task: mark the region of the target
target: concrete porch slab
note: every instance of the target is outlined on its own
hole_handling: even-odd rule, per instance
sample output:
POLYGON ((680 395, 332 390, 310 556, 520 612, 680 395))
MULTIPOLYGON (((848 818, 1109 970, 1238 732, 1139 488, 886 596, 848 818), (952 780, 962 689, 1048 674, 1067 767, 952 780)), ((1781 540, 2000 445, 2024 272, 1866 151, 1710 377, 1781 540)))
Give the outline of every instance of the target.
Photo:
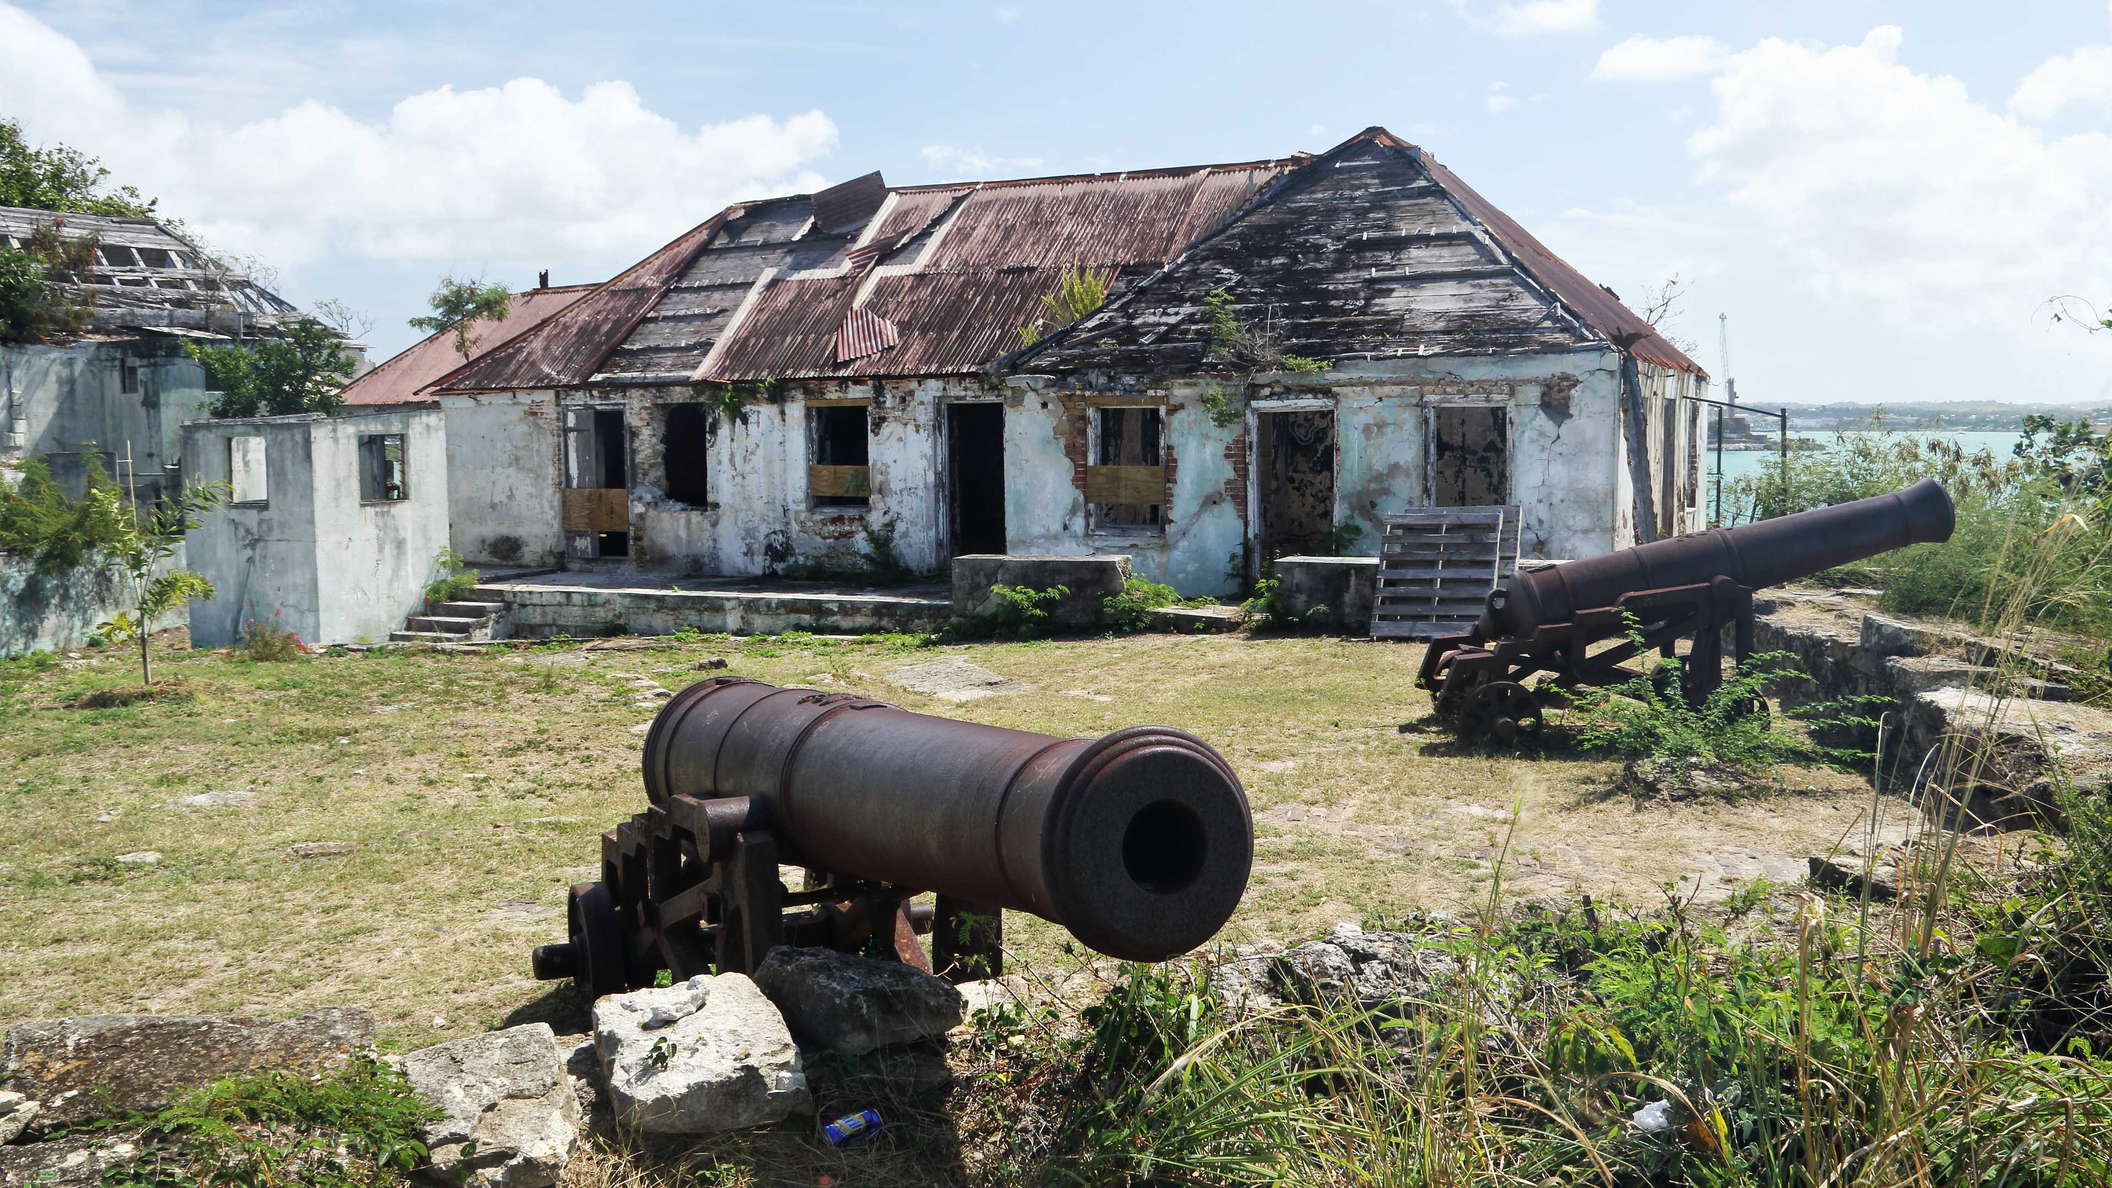
POLYGON ((767 634, 793 630, 846 634, 894 631, 930 631, 944 627, 950 615, 950 589, 939 584, 887 587, 755 577, 683 576, 645 572, 564 571, 483 581, 469 597, 507 603, 513 634, 522 637, 615 634, 660 635, 688 628, 710 633, 767 634))

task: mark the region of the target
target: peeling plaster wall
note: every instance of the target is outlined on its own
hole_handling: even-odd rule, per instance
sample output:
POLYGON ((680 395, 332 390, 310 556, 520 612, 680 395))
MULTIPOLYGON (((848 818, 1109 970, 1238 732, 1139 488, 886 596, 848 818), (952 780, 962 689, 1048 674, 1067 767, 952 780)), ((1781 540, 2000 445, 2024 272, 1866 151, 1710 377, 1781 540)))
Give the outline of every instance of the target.
POLYGON ((1160 390, 1104 377, 1019 377, 1007 423, 1008 523, 1015 525, 1010 548, 1018 553, 1129 553, 1138 574, 1171 584, 1186 594, 1230 592, 1232 562, 1244 549, 1253 516, 1245 455, 1254 413, 1326 403, 1336 410, 1335 524, 1357 526, 1357 552, 1376 548, 1381 516, 1427 503, 1426 415, 1429 405, 1449 399, 1493 400, 1507 409, 1512 493, 1524 519, 1522 549, 1527 556, 1566 558, 1592 555, 1631 543, 1632 526, 1624 519, 1617 355, 1610 350, 1404 360, 1350 365, 1319 375, 1265 377, 1253 387, 1244 423, 1224 428, 1214 423, 1202 402, 1208 384, 1183 378, 1160 390), (1082 417, 1092 394, 1135 396, 1137 404, 1166 400, 1172 501, 1165 533, 1146 537, 1088 532, 1080 476, 1071 463, 1083 460, 1082 417))
POLYGON ((941 528, 940 478, 942 395, 958 389, 942 380, 897 383, 799 385, 777 396, 748 396, 732 418, 717 410, 711 419, 706 507, 683 504, 667 498, 662 435, 665 404, 717 399, 685 388, 654 388, 625 396, 631 451, 632 557, 639 565, 723 574, 756 574, 808 567, 857 569, 867 556, 866 527, 893 525, 896 555, 913 571, 930 572, 940 568, 941 528), (870 497, 865 509, 812 506, 808 485, 808 399, 870 399, 868 453, 870 497))
POLYGON ((229 480, 228 440, 257 435, 265 441, 266 499, 259 503, 234 504, 211 514, 186 539, 186 562, 216 586, 216 597, 190 606, 193 645, 216 648, 237 642, 247 621, 273 622, 311 644, 385 640, 421 604, 424 584, 433 577, 433 555, 448 542, 448 455, 443 414, 428 410, 327 417, 316 415, 196 422, 184 428, 185 473, 203 479, 229 480), (396 432, 404 435, 407 500, 369 504, 361 502, 357 465, 358 436, 396 432))
POLYGON ((559 503, 561 448, 555 393, 545 391, 497 394, 447 395, 441 402, 445 414, 450 538, 453 549, 474 563, 544 567, 560 565, 563 553, 559 503))
POLYGON ((65 346, 0 347, 0 460, 34 456, 44 458, 56 477, 76 492, 83 486, 85 458, 99 452, 107 471, 116 477, 116 462, 130 445, 141 498, 153 498, 163 488, 165 468, 180 461, 182 422, 199 418, 207 398, 202 368, 164 341, 88 340, 65 346), (122 366, 128 357, 138 368, 138 392, 122 391, 122 366))
MULTIPOLYGON (((893 525, 896 555, 913 571, 936 571, 947 549, 945 409, 950 402, 1003 400, 1008 551, 1015 554, 1128 554, 1137 573, 1190 594, 1229 594, 1241 580, 1256 516, 1247 455, 1257 409, 1321 405, 1335 410, 1334 524, 1358 529, 1351 553, 1376 550, 1381 516, 1428 503, 1428 409, 1449 400, 1494 403, 1506 409, 1511 501, 1522 506, 1524 555, 1560 559, 1594 555, 1634 543, 1634 524, 1622 438, 1618 353, 1602 348, 1347 363, 1323 374, 1256 376, 1243 421, 1217 426, 1203 402, 1210 383, 1185 376, 1153 388, 1134 376, 1015 376, 998 395, 967 380, 796 384, 773 394, 749 393, 730 416, 715 393, 679 386, 592 392, 528 401, 448 404, 450 456, 478 469, 455 471, 455 547, 502 532, 559 551, 557 406, 623 404, 629 435, 631 563, 656 569, 734 575, 858 569, 867 556, 866 526, 893 525), (1170 477, 1163 532, 1093 531, 1083 493, 1093 401, 1165 407, 1164 455, 1170 477), (812 506, 807 485, 809 401, 869 399, 870 505, 864 510, 812 506), (668 404, 707 403, 706 506, 668 499, 663 437, 668 404), (489 418, 489 429, 460 433, 466 417, 489 418)), ((1699 447, 1692 434, 1680 439, 1687 454, 1699 447)))

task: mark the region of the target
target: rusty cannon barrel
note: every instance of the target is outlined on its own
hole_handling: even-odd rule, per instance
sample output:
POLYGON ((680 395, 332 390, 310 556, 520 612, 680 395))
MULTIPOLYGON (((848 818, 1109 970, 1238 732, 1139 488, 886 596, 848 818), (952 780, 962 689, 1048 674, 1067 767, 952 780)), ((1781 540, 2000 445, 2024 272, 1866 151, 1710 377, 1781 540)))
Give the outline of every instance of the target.
POLYGON ((861 696, 775 686, 742 678, 718 678, 683 689, 662 708, 647 736, 643 754, 644 784, 656 807, 682 796, 706 801, 740 797, 760 807, 791 861, 847 876, 1033 913, 1066 927, 1081 943, 1120 959, 1156 962, 1195 948, 1219 930, 1242 896, 1252 860, 1252 823, 1243 789, 1227 763, 1209 745, 1177 729, 1137 726, 1094 739, 1064 738, 927 716, 861 696))
POLYGON ((1493 595, 1479 628, 1483 639, 1525 635, 1540 626, 1570 621, 1578 612, 1612 606, 1628 593, 1707 583, 1721 576, 1754 590, 1788 582, 1829 568, 1916 543, 1948 540, 1955 526, 1954 507, 1945 489, 1932 479, 1924 479, 1900 491, 1729 528, 1681 536, 1520 575, 1493 595))

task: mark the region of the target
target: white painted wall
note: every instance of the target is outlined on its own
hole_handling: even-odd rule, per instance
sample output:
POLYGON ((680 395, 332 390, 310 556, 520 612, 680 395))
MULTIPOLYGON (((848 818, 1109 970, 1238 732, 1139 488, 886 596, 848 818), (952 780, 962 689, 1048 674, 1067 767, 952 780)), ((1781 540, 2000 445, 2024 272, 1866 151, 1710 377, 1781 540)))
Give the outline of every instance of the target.
MULTIPOLYGON (((936 571, 947 554, 945 407, 951 401, 1002 399, 1005 406, 1005 494, 1009 552, 1020 554, 1128 553, 1138 573, 1192 594, 1234 590, 1235 560, 1256 525, 1253 492, 1236 467, 1254 426, 1216 426, 1203 404, 1204 384, 1186 379, 1149 392, 1097 377, 1019 376, 996 394, 972 381, 796 384, 767 395, 752 393, 728 416, 715 393, 673 388, 447 399, 454 547, 477 560, 495 559, 485 542, 507 535, 525 542, 524 560, 550 564, 563 550, 557 501, 562 466, 558 413, 571 404, 624 404, 630 443, 632 564, 662 570, 738 575, 857 567, 867 554, 867 526, 892 524, 898 556, 914 570, 936 571), (1174 486, 1168 526, 1158 534, 1091 531, 1075 469, 1087 399, 1097 394, 1164 403, 1174 486), (807 484, 809 400, 870 398, 871 500, 863 510, 811 506, 807 484), (692 507, 667 498, 662 433, 666 404, 707 403, 708 504, 692 507)), ((1427 503, 1427 410, 1451 398, 1499 402, 1507 409, 1512 501, 1522 506, 1526 556, 1573 559, 1627 546, 1636 539, 1622 433, 1618 354, 1610 348, 1528 354, 1405 359, 1352 364, 1318 375, 1258 377, 1253 401, 1319 401, 1337 415, 1336 522, 1360 528, 1358 549, 1375 549, 1381 516, 1427 503)), ((1705 383, 1662 373, 1651 377, 1659 403, 1706 390, 1705 383)), ((1691 463, 1699 436, 1681 426, 1674 467, 1691 463)))
POLYGON ((41 456, 60 480, 78 491, 87 455, 99 452, 110 474, 117 478, 114 460, 131 450, 142 498, 150 498, 162 487, 165 467, 180 461, 182 422, 198 418, 207 399, 202 369, 165 338, 83 340, 66 346, 0 347, 0 459, 41 456), (122 391, 122 366, 128 358, 138 367, 138 392, 122 391))
POLYGON ((273 622, 311 644, 382 641, 421 605, 424 585, 434 576, 434 556, 448 541, 448 455, 444 417, 435 409, 194 422, 184 427, 184 464, 188 477, 227 481, 229 438, 255 435, 265 439, 267 498, 261 503, 231 505, 211 514, 186 539, 186 562, 216 586, 216 598, 192 604, 190 619, 193 645, 216 648, 237 642, 247 621, 273 622), (408 499, 386 503, 361 503, 356 444, 362 434, 404 433, 408 499))

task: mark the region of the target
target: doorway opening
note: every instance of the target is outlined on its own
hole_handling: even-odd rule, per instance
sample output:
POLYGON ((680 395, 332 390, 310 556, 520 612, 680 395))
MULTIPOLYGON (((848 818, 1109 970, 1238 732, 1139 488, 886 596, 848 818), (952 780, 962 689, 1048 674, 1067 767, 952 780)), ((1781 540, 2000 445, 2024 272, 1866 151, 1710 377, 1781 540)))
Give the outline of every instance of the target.
POLYGON ((628 504, 628 444, 623 409, 577 407, 564 410, 565 488, 561 493, 561 519, 569 556, 576 559, 619 558, 630 556, 628 504))
POLYGON ((1496 405, 1438 405, 1429 410, 1428 490, 1430 506, 1453 507, 1506 505, 1511 501, 1508 462, 1507 409, 1496 405))
POLYGON ((1258 491, 1260 560, 1265 566, 1283 555, 1330 555, 1334 551, 1335 459, 1335 414, 1330 408, 1256 412, 1256 470, 1258 491))
POLYGON ((953 546, 955 554, 1003 554, 1007 547, 1004 462, 1004 405, 994 402, 959 403, 948 406, 950 496, 953 546))

